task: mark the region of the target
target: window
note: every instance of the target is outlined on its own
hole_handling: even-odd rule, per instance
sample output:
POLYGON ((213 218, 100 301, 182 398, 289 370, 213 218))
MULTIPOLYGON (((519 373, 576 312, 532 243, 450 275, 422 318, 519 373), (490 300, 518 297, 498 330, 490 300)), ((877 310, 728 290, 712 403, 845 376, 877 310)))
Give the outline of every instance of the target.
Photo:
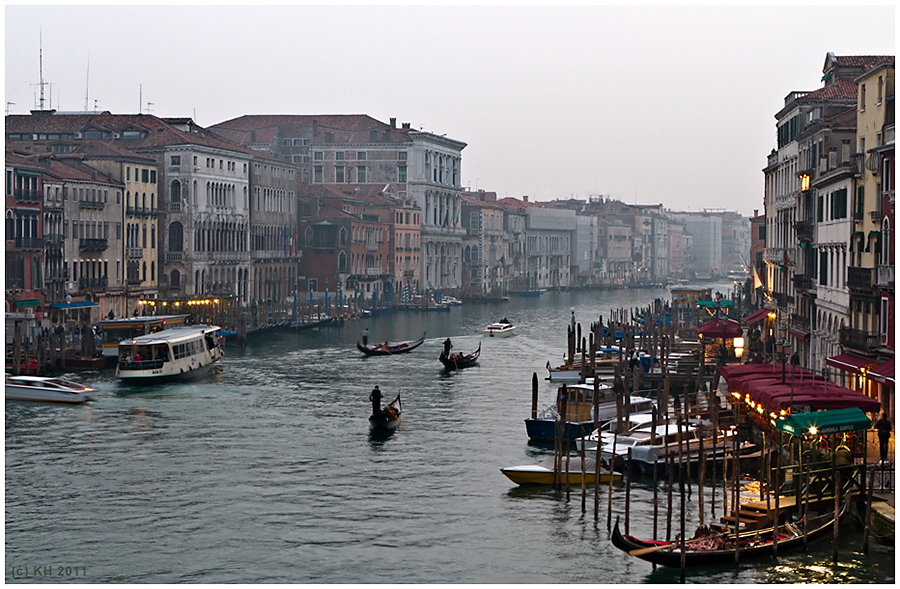
POLYGON ((865 111, 866 101, 866 85, 861 83, 860 88, 859 111, 865 111))
POLYGON ((345 158, 345 152, 341 151, 336 151, 335 154, 335 160, 344 160, 345 158))
POLYGON ((313 166, 313 183, 323 183, 323 166, 313 166))
POLYGON ((403 165, 398 166, 398 182, 404 183, 407 182, 407 166, 403 165))
POLYGON ((399 151, 398 154, 398 160, 407 160, 407 152, 405 151, 399 151))
POLYGON ((145 183, 149 182, 149 169, 142 169, 141 172, 141 181, 145 183))
POLYGON ((286 146, 290 146, 292 142, 291 139, 289 139, 285 138, 284 140, 283 138, 283 145, 286 146))
POLYGON ((324 160, 324 152, 322 151, 315 151, 314 154, 313 159, 317 161, 321 161, 324 160))
POLYGON ((368 160, 367 159, 367 153, 363 151, 359 151, 358 153, 357 151, 357 160, 364 161, 368 160))
POLYGON ((367 182, 367 171, 365 166, 357 166, 357 183, 363 183, 367 182))
POLYGON ((84 140, 97 140, 102 139, 102 132, 95 130, 90 131, 84 131, 84 140))
POLYGON ((137 140, 141 138, 140 132, 132 130, 133 131, 124 131, 122 134, 122 140, 137 140))
POLYGON ((175 252, 181 252, 183 249, 183 228, 180 222, 175 221, 169 227, 169 244, 168 251, 175 252))

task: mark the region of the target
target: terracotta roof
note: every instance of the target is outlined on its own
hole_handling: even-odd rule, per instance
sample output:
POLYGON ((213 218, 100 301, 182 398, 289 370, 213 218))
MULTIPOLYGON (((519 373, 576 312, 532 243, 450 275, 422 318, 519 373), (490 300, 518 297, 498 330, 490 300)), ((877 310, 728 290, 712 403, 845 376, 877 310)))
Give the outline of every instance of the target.
POLYGON ((403 143, 410 142, 409 129, 394 128, 367 115, 245 115, 209 127, 225 137, 242 145, 255 144, 272 144, 283 128, 297 127, 296 137, 309 137, 313 143, 324 142, 326 132, 333 133, 333 142, 337 144, 344 143, 354 144, 363 143, 371 143, 370 131, 376 131, 378 135, 378 142, 403 143), (388 133, 386 142, 384 133, 388 133))
POLYGON ((850 56, 834 56, 835 63, 840 67, 862 67, 869 69, 877 66, 883 63, 894 63, 894 56, 860 56, 852 55, 850 56))
POLYGON ((805 95, 801 100, 830 100, 839 99, 856 100, 858 92, 857 84, 853 81, 845 79, 840 79, 833 83, 811 92, 805 95))

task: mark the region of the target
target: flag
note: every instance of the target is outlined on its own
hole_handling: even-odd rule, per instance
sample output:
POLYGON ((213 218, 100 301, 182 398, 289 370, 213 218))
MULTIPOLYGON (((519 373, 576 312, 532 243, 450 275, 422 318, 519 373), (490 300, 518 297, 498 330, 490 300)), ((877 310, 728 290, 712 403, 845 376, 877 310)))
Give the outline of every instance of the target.
POLYGON ((762 282, 758 274, 757 269, 755 264, 753 264, 753 285, 751 293, 752 304, 757 304, 757 298, 756 289, 762 286, 762 282))
POLYGON ((790 259, 786 247, 783 251, 783 263, 784 271, 786 272, 787 267, 791 265, 790 259))

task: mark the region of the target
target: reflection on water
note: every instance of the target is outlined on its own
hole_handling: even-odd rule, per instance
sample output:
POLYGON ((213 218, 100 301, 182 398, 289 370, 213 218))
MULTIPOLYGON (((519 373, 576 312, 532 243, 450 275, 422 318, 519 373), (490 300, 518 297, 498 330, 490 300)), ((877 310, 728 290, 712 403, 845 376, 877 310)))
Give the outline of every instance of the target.
MULTIPOLYGON (((581 511, 580 486, 570 492, 516 486, 498 470, 504 466, 537 463, 553 453, 552 446, 528 443, 523 420, 530 414, 532 373, 538 374, 540 405, 555 399, 555 387, 545 380, 547 361, 563 358, 571 306, 584 327, 611 308, 643 306, 666 291, 626 290, 544 294, 540 298, 481 305, 464 304, 445 313, 404 313, 347 323, 345 327, 265 335, 241 349, 229 341, 226 356, 214 375, 197 382, 146 388, 121 386, 110 371, 72 377, 96 387, 99 401, 80 407, 6 402, 6 562, 86 565, 88 582, 321 583, 675 583, 680 572, 657 569, 612 547, 606 527, 608 488, 601 485, 599 522, 593 520, 593 489, 588 490, 586 514, 581 511), (377 383, 388 399, 400 391, 404 401, 401 427, 383 437, 370 433, 368 394, 377 383), (427 330, 428 340, 416 351, 394 357, 366 358, 354 348, 362 328, 369 327, 372 340, 409 341, 427 330), (459 351, 483 347, 478 366, 448 373, 437 359, 447 336, 459 351), (481 329, 505 315, 519 328, 510 338, 482 338, 481 329)), ((688 580, 713 583, 788 582, 893 582, 894 553, 874 547, 863 557, 860 531, 850 523, 841 529, 841 565, 831 566, 831 541, 813 542, 809 552, 743 564, 688 572, 688 580)), ((632 481, 630 529, 641 538, 652 535, 652 477, 638 477, 632 481)), ((613 485, 613 514, 623 513, 625 488, 622 482, 613 485)), ((696 486, 685 514, 690 526, 698 522, 696 486)), ((660 528, 664 534, 665 493, 660 492, 660 528)))

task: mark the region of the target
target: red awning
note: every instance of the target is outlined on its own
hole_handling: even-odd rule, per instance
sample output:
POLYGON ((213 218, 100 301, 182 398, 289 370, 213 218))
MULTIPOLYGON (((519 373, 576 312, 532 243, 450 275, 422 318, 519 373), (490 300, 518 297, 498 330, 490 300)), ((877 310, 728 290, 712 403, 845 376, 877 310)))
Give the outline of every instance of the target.
POLYGON ((893 387, 895 385, 894 372, 894 360, 892 359, 871 369, 868 374, 870 379, 885 385, 893 387))
POLYGON ((708 337, 718 338, 722 337, 729 338, 737 337, 741 336, 743 332, 740 323, 734 320, 728 319, 715 318, 702 324, 698 330, 698 334, 708 337))
POLYGON ((789 328, 789 333, 799 340, 810 340, 810 334, 804 330, 795 329, 793 328, 789 328))
POLYGON ((745 325, 752 325, 764 319, 768 314, 770 310, 762 308, 741 319, 745 325))
POLYGON ((845 353, 833 357, 827 358, 827 365, 844 371, 855 372, 862 368, 870 368, 876 365, 877 361, 867 358, 862 357, 849 353, 845 353))

